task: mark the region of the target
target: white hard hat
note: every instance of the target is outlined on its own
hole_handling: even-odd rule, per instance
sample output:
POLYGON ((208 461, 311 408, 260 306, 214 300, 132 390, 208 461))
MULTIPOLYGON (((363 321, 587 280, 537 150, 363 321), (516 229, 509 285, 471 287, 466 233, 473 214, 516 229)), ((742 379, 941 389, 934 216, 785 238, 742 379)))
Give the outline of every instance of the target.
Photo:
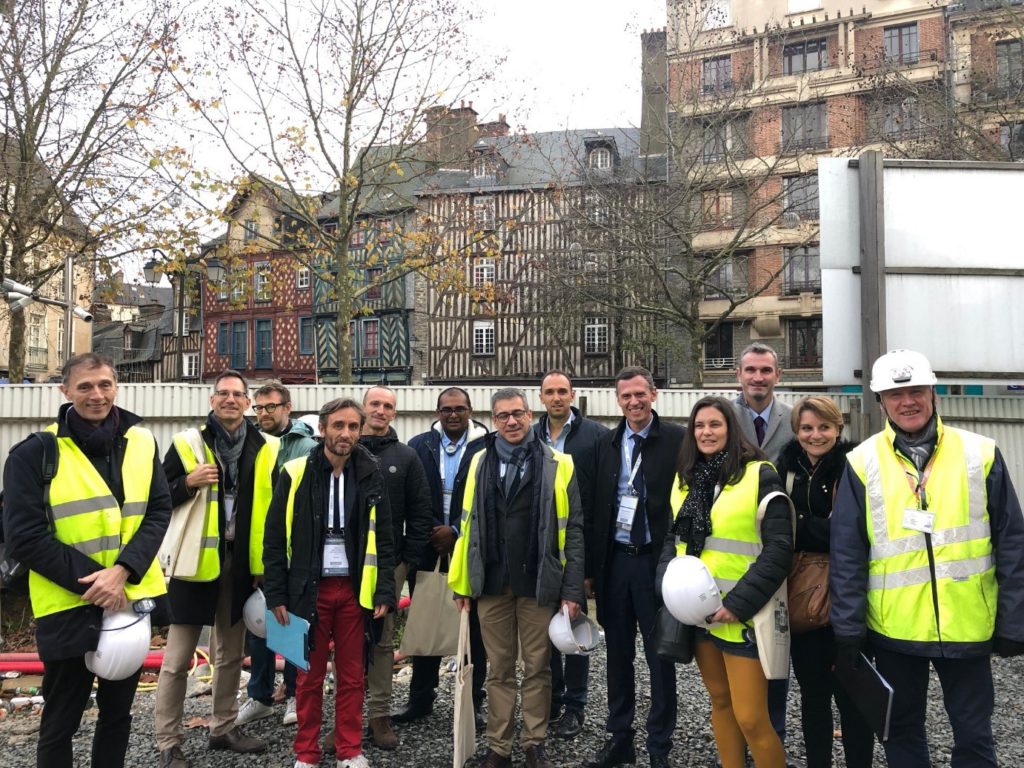
POLYGON ((119 612, 104 611, 99 643, 96 651, 85 653, 85 664, 88 669, 100 678, 113 681, 126 679, 140 669, 145 661, 150 646, 151 636, 151 621, 148 613, 139 615, 130 608, 119 612))
POLYGON ((707 618, 716 613, 722 604, 719 588, 707 567, 699 558, 690 555, 676 556, 667 566, 662 586, 663 601, 670 614, 681 623, 694 626, 708 626, 707 618))
POLYGON ((247 629, 254 635, 262 639, 266 639, 266 614, 267 606, 265 596, 261 589, 256 589, 246 601, 243 607, 243 619, 247 629))
POLYGON ((572 655, 588 655, 597 648, 603 638, 603 631, 596 622, 591 619, 581 611, 574 620, 570 620, 568 606, 563 606, 562 610, 554 614, 549 623, 549 636, 554 646, 562 653, 572 655))
POLYGON ((921 353, 909 350, 893 350, 879 357, 872 366, 872 377, 869 385, 872 392, 878 393, 903 387, 924 386, 935 386, 937 379, 927 358, 921 353))

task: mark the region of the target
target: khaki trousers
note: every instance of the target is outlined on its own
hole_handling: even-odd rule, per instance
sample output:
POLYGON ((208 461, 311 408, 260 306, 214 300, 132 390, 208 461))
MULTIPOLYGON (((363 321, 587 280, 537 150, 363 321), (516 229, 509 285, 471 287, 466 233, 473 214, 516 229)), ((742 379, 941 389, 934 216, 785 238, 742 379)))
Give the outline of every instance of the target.
MULTIPOLYGON (((389 716, 393 681, 394 655, 395 611, 391 611, 384 618, 381 639, 374 647, 372 653, 372 661, 367 674, 367 718, 389 716)), ((408 567, 406 563, 401 563, 395 568, 394 575, 396 592, 395 599, 396 606, 407 576, 408 567)))
POLYGON ((554 612, 551 608, 539 606, 533 598, 515 597, 507 587, 501 596, 481 596, 477 601, 481 632, 489 666, 487 683, 488 719, 486 733, 487 746, 500 755, 508 758, 512 754, 517 686, 516 661, 520 652, 524 665, 521 698, 523 723, 520 738, 522 748, 543 744, 546 738, 551 699, 550 642, 547 627, 554 612))
MULTIPOLYGON (((209 736, 220 736, 232 730, 238 711, 238 694, 246 628, 242 620, 231 626, 230 553, 224 558, 213 632, 211 637, 213 674, 213 713, 210 721, 209 736)), ((203 627, 195 625, 171 624, 159 677, 154 710, 154 726, 157 748, 162 751, 181 745, 183 738, 182 720, 189 668, 203 627)))

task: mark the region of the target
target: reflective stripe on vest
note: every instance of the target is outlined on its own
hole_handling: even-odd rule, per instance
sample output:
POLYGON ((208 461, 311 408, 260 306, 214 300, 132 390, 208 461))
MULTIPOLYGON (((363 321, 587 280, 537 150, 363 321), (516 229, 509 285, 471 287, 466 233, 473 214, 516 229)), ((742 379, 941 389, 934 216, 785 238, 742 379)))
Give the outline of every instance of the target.
MULTIPOLYGON (((465 595, 473 595, 468 563, 468 559, 472 526, 472 510, 478 471, 486 451, 479 451, 472 457, 468 470, 463 500, 462 522, 450 564, 448 578, 449 585, 456 594, 465 595)), ((574 465, 571 455, 553 451, 553 457, 556 462, 554 485, 554 497, 558 535, 559 558, 563 571, 566 564, 565 545, 569 513, 568 487, 574 474, 574 465)))
MULTIPOLYGON (((369 514, 366 551, 361 571, 359 598, 360 607, 373 611, 378 571, 378 564, 376 534, 376 505, 371 505, 369 514)), ((289 493, 286 508, 286 548, 289 566, 291 562, 292 552, 291 538, 293 526, 295 497, 304 475, 307 463, 307 457, 300 457, 285 463, 283 469, 291 478, 289 493)))
MULTIPOLYGON (((59 455, 57 472, 50 485, 50 501, 53 509, 54 535, 57 540, 72 547, 104 567, 111 567, 140 526, 147 506, 157 445, 151 433, 140 427, 130 427, 125 434, 127 442, 121 468, 125 503, 120 509, 109 487, 88 458, 70 437, 57 437, 59 455)), ((88 604, 77 594, 66 589, 31 570, 29 583, 33 613, 37 618, 88 604)), ((166 593, 165 583, 156 557, 138 584, 125 584, 125 593, 130 601, 166 593)), ((51 425, 48 430, 57 436, 57 425, 51 425)))
MULTIPOLYGON (((200 543, 201 547, 196 574, 190 577, 176 577, 186 581, 207 582, 215 580, 220 576, 219 537, 219 482, 214 482, 208 489, 202 538, 200 543)), ((195 455, 185 432, 174 434, 172 441, 182 465, 185 476, 191 473, 200 462, 195 455)), ((203 464, 217 464, 211 448, 202 440, 204 448, 203 464)), ((205 430, 205 426, 198 432, 202 434, 205 430)))
POLYGON ((904 511, 921 507, 908 476, 916 486, 918 472, 911 462, 894 451, 895 434, 889 425, 850 454, 849 463, 865 486, 866 524, 870 547, 867 589, 867 627, 887 637, 914 642, 982 642, 990 639, 994 631, 997 594, 985 481, 994 460, 995 442, 973 433, 944 426, 938 422, 939 437, 931 462, 925 490, 929 512, 934 516, 932 542, 935 576, 933 581, 925 534, 902 527, 904 511), (934 583, 940 612, 936 617, 932 593, 934 583))
MULTIPOLYGON (((700 558, 707 566, 715 580, 723 597, 736 585, 761 553, 762 545, 756 520, 759 495, 759 476, 761 466, 767 462, 748 462, 743 476, 738 483, 723 487, 711 509, 711 529, 716 535, 707 537, 700 558)), ((729 642, 744 642, 744 625, 738 621, 712 627, 709 631, 714 635, 729 642)), ((681 487, 678 475, 672 491, 670 503, 677 516, 689 491, 688 487, 681 487)), ((677 555, 685 554, 686 542, 676 542, 677 555)))

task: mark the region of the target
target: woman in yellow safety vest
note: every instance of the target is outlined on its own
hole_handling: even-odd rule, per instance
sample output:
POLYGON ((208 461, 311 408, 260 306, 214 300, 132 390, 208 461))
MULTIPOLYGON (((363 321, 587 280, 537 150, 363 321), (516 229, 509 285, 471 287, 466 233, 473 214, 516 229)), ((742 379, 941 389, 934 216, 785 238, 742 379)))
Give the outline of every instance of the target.
POLYGON ((662 556, 663 565, 674 556, 686 554, 699 557, 714 577, 722 594, 722 607, 712 616, 710 629, 698 628, 694 654, 712 704, 712 724, 722 768, 744 768, 747 745, 758 768, 785 768, 785 755, 780 739, 771 725, 767 704, 767 681, 761 666, 750 620, 778 589, 788 573, 792 555, 792 524, 789 502, 782 495, 770 500, 759 528, 756 517, 759 504, 767 494, 783 490, 778 474, 762 452, 742 437, 732 404, 720 396, 700 398, 691 412, 678 463, 678 476, 671 503, 676 515, 673 538, 668 538, 662 556))

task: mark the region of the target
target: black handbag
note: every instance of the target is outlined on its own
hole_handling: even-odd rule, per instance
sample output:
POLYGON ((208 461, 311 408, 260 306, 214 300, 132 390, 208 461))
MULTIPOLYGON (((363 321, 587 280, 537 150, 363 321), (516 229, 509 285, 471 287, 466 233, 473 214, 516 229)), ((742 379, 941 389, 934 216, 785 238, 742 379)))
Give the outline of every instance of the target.
POLYGON ((651 641, 655 654, 666 661, 674 663, 687 664, 691 663, 694 657, 694 648, 696 640, 696 628, 692 626, 683 624, 674 618, 665 606, 661 606, 656 616, 654 629, 651 634, 651 641))

